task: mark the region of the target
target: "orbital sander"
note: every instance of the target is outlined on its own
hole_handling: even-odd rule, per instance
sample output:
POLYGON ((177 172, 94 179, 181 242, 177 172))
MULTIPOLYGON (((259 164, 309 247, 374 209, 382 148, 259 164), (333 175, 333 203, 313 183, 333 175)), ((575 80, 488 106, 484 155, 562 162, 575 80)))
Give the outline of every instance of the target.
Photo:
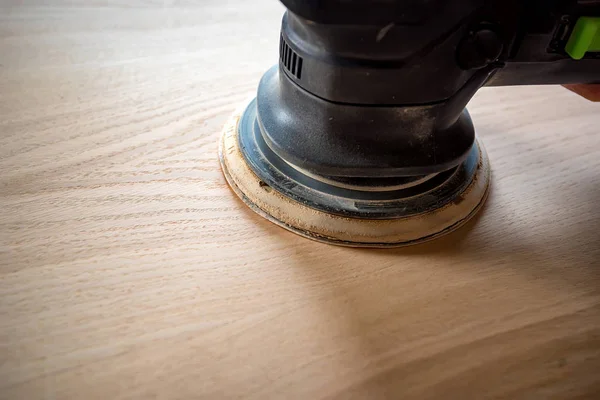
POLYGON ((482 86, 540 84, 600 83, 600 1, 582 0, 281 0, 287 9, 283 17, 279 43, 279 63, 265 73, 259 84, 256 97, 237 110, 223 129, 220 146, 220 161, 227 181, 238 196, 254 211, 284 228, 311 239, 340 245, 374 247, 400 246, 436 238, 463 225, 484 203, 490 182, 490 163, 465 106, 482 86))

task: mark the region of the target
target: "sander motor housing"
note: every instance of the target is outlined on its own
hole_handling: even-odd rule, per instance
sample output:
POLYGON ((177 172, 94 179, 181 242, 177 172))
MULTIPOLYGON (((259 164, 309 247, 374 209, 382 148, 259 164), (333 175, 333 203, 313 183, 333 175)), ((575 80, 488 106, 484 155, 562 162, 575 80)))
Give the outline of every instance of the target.
POLYGON ((259 86, 257 98, 258 118, 265 141, 278 156, 306 172, 329 179, 373 179, 424 175, 441 172, 457 166, 467 157, 475 138, 473 125, 465 106, 478 89, 485 85, 555 84, 600 82, 600 48, 595 51, 593 43, 589 44, 589 51, 576 59, 569 52, 569 41, 576 41, 578 25, 585 19, 597 24, 596 40, 600 45, 600 1, 513 0, 281 0, 288 10, 284 15, 281 28, 279 65, 265 74, 259 86))

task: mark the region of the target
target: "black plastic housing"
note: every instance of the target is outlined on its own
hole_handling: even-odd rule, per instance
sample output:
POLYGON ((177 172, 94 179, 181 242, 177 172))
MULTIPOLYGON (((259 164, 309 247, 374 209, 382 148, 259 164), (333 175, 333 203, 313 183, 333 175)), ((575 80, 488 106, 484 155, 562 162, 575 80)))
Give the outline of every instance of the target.
POLYGON ((600 16, 600 1, 434 0, 281 0, 288 9, 282 20, 279 68, 266 73, 259 86, 257 103, 259 120, 265 141, 277 155, 297 167, 316 175, 346 177, 388 177, 421 175, 443 171, 456 166, 464 159, 474 142, 474 127, 464 107, 482 85, 498 85, 600 82, 600 58, 592 54, 580 61, 572 60, 562 49, 578 16, 600 16))

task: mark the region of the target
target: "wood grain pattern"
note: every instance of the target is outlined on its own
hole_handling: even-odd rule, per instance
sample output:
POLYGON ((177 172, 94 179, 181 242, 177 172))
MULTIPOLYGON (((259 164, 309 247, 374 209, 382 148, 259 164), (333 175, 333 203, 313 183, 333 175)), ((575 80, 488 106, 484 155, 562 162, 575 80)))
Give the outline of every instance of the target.
POLYGON ((456 233, 433 243, 400 250, 360 250, 327 246, 295 236, 255 216, 230 192, 220 171, 216 155, 218 134, 229 113, 254 90, 262 72, 277 60, 278 23, 283 8, 274 0, 246 1, 114 1, 55 0, 5 1, 0 4, 0 391, 1 399, 295 398, 384 399, 474 398, 541 399, 600 398, 600 141, 598 105, 559 87, 484 88, 469 107, 492 161, 492 193, 480 217, 456 233))

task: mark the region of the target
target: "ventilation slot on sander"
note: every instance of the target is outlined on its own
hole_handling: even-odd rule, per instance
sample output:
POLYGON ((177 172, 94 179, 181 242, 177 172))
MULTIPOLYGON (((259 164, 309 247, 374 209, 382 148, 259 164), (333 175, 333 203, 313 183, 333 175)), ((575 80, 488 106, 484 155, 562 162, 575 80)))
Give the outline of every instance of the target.
POLYGON ((292 50, 281 34, 280 39, 280 59, 285 69, 298 79, 301 79, 303 58, 299 56, 292 50))

